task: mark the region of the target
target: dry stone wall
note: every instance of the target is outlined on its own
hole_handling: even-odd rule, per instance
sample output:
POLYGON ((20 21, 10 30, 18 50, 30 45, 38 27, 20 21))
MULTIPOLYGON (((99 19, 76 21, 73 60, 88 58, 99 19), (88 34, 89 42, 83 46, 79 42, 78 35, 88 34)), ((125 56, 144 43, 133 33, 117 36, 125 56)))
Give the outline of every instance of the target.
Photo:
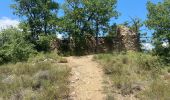
MULTIPOLYGON (((98 52, 100 53, 104 52, 121 51, 126 51, 130 50, 135 51, 139 51, 140 45, 139 46, 139 41, 138 41, 139 39, 138 34, 134 32, 127 27, 123 26, 118 26, 117 28, 116 37, 99 37, 98 43, 99 42, 98 48, 98 52)), ((65 51, 64 50, 68 52, 69 50, 70 52, 70 46, 68 46, 72 43, 69 43, 69 40, 65 39, 63 40, 57 41, 59 40, 54 41, 54 42, 52 45, 54 50, 55 46, 58 50, 59 47, 61 51, 65 51)), ((86 51, 85 54, 89 54, 94 53, 96 45, 95 39, 96 38, 90 35, 87 35, 86 38, 87 47, 85 51, 86 51)))
POLYGON ((118 45, 119 48, 118 48, 120 51, 125 50, 129 50, 138 51, 140 47, 139 46, 139 40, 138 42, 139 39, 138 34, 134 32, 127 27, 123 26, 119 26, 117 29, 117 37, 118 43, 119 47, 118 45))

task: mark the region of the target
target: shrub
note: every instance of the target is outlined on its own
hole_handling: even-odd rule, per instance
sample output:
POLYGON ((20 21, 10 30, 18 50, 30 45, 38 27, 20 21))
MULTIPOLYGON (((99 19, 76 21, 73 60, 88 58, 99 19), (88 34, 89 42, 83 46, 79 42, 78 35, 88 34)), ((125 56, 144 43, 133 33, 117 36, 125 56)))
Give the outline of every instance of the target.
POLYGON ((7 62, 12 62, 23 61, 28 59, 30 54, 35 53, 37 52, 33 49, 34 45, 30 43, 27 41, 26 41, 25 37, 25 33, 24 33, 17 29, 13 28, 8 28, 10 29, 6 29, 0 32, 0 42, 1 40, 0 47, 0 62, 1 64, 7 62))
POLYGON ((39 36, 39 39, 36 41, 35 46, 36 44, 36 48, 38 51, 42 51, 46 52, 50 51, 51 47, 50 45, 53 38, 52 36, 39 36))

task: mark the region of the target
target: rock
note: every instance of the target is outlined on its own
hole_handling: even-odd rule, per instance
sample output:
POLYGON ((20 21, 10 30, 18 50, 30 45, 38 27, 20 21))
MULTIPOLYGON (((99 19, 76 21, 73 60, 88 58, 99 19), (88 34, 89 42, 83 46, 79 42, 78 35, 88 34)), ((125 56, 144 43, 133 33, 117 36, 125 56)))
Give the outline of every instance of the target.
POLYGON ((132 84, 132 88, 134 92, 140 91, 144 89, 143 88, 142 86, 138 84, 134 84, 133 86, 132 84))
POLYGON ((118 36, 117 34, 118 44, 119 50, 127 50, 138 51, 140 47, 138 46, 140 46, 139 43, 139 39, 138 34, 134 32, 129 28, 125 26, 120 26, 117 28, 117 32, 118 36))
POLYGON ((170 80, 170 74, 169 73, 165 75, 164 76, 165 81, 166 80, 170 80))
POLYGON ((73 91, 70 95, 73 97, 77 96, 76 95, 76 92, 73 91))
POLYGON ((33 77, 33 83, 32 88, 35 90, 40 89, 42 84, 41 81, 42 80, 48 80, 49 78, 49 71, 40 71, 36 73, 33 77))
POLYGON ((45 80, 49 79, 49 71, 40 71, 34 75, 34 78, 37 79, 47 79, 45 80))
POLYGON ((75 83, 80 79, 78 77, 74 77, 76 78, 72 79, 71 83, 75 83))
POLYGON ((15 75, 11 75, 6 78, 2 80, 2 83, 7 84, 11 84, 15 81, 16 77, 15 75))
POLYGON ((48 61, 48 59, 45 59, 44 62, 48 61))

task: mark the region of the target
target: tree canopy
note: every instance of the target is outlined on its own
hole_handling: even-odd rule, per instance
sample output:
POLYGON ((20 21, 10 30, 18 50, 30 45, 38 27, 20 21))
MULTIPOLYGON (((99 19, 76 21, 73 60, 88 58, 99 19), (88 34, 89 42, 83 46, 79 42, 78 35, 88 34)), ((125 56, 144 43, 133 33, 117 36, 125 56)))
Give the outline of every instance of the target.
POLYGON ((98 41, 98 37, 103 33, 107 33, 109 30, 109 23, 111 18, 115 18, 118 17, 118 13, 116 9, 116 5, 117 1, 115 0, 66 0, 65 4, 63 6, 63 10, 64 8, 65 15, 62 19, 61 23, 60 24, 62 28, 63 28, 65 33, 67 33, 69 37, 72 37, 75 43, 75 48, 81 49, 80 48, 82 47, 79 47, 83 45, 85 46, 81 48, 83 49, 86 48, 85 44, 85 40, 84 40, 86 35, 91 35, 95 37, 96 37, 96 50, 97 52, 98 41))
POLYGON ((155 46, 155 50, 156 54, 160 55, 161 56, 169 57, 170 55, 170 47, 168 45, 170 42, 170 8, 169 10, 170 6, 170 1, 168 0, 163 0, 163 2, 159 2, 158 4, 155 4, 149 1, 147 4, 147 8, 149 13, 148 14, 148 18, 146 22, 147 27, 152 30, 154 31, 153 37, 155 46), (167 46, 165 47, 163 47, 164 42, 165 43, 167 43, 167 46))
POLYGON ((39 34, 49 35, 50 34, 55 34, 56 28, 57 15, 56 13, 57 13, 59 7, 58 3, 57 3, 52 0, 14 0, 16 3, 10 6, 16 11, 13 13, 21 17, 26 20, 23 22, 25 22, 29 25, 31 33, 32 33, 32 37, 36 39, 39 34))

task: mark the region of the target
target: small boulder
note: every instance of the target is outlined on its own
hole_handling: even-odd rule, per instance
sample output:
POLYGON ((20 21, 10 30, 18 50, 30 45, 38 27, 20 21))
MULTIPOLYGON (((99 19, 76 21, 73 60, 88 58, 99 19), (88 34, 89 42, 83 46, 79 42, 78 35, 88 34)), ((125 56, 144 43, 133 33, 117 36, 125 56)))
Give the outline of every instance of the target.
POLYGON ((7 84, 11 84, 15 81, 16 77, 15 75, 10 75, 1 81, 3 82, 1 83, 7 84))
POLYGON ((170 80, 170 74, 169 73, 165 75, 164 76, 165 81, 166 80, 170 80))
POLYGON ((49 71, 41 71, 37 72, 34 76, 35 79, 47 79, 45 80, 49 79, 49 71))

